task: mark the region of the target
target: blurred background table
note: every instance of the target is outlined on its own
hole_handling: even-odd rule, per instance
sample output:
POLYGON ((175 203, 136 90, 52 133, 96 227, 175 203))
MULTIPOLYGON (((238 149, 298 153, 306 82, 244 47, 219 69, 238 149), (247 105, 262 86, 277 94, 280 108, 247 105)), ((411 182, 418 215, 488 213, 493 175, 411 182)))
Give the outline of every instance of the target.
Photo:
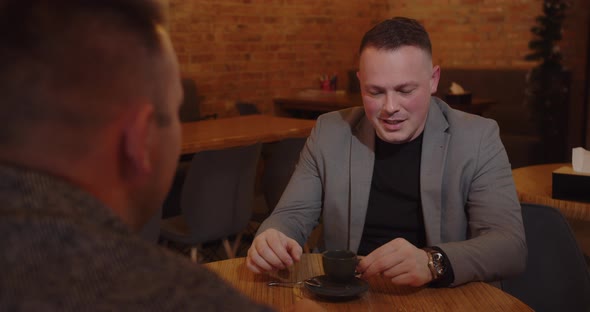
POLYGON ((495 287, 482 282, 475 282, 454 288, 419 288, 394 286, 390 281, 379 276, 369 280, 370 287, 369 291, 352 300, 342 301, 333 301, 316 297, 303 286, 289 287, 271 287, 266 284, 272 280, 291 281, 299 281, 323 274, 320 254, 304 254, 301 261, 291 269, 269 274, 255 274, 249 271, 245 264, 245 258, 239 258, 208 263, 204 266, 215 272, 232 285, 255 301, 269 305, 280 311, 285 310, 304 297, 315 301, 328 311, 452 311, 532 311, 529 307, 517 299, 495 287))
POLYGON ((568 220, 580 247, 586 255, 588 261, 590 253, 590 202, 575 201, 558 199, 552 198, 552 172, 557 169, 564 166, 571 166, 571 163, 552 163, 550 164, 535 165, 523 167, 512 170, 514 180, 519 200, 522 202, 551 206, 561 211, 568 220))
MULTIPOLYGON (((362 106, 362 98, 360 93, 346 93, 317 90, 305 90, 291 96, 281 97, 273 99, 275 110, 278 115, 313 119, 317 118, 320 114, 328 112, 356 106, 362 106)), ((471 105, 451 105, 453 108, 474 114, 480 115, 492 105, 495 103, 492 99, 473 98, 471 105)))
POLYGON ((313 120, 308 120, 257 114, 227 118, 205 120, 192 122, 182 123, 182 154, 191 154, 204 150, 219 149, 247 145, 259 142, 265 143, 279 141, 288 138, 308 137, 315 123, 313 120))
POLYGON ((575 201, 558 199, 552 198, 552 172, 560 167, 567 166, 571 167, 571 164, 565 163, 555 163, 551 164, 546 164, 522 167, 513 170, 512 172, 516 187, 518 196, 521 202, 540 204, 554 207, 560 210, 567 219, 590 221, 590 202, 575 201))
POLYGON ((327 112, 334 111, 356 106, 362 106, 362 99, 360 93, 341 93, 340 91, 334 92, 318 90, 304 90, 294 95, 283 97, 274 98, 273 102, 275 106, 275 114, 282 116, 288 116, 298 118, 315 119, 320 115, 327 112))

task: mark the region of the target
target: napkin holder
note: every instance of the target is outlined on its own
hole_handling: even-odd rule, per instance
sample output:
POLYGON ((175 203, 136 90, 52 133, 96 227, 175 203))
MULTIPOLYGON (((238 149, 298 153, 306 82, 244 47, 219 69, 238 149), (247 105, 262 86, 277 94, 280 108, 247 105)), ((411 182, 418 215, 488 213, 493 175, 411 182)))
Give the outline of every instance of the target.
POLYGON ((578 172, 574 171, 571 166, 563 166, 553 171, 552 176, 552 198, 557 199, 590 202, 590 173, 578 172))

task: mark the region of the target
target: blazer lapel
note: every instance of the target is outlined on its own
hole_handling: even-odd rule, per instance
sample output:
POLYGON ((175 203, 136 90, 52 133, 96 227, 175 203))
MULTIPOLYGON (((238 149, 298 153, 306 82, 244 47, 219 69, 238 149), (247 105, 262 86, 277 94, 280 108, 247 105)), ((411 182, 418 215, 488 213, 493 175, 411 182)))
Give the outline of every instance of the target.
POLYGON ((445 117, 433 98, 431 98, 430 107, 424 131, 421 159, 420 179, 422 207, 426 234, 427 245, 433 245, 441 242, 441 222, 442 196, 441 192, 448 144, 451 135, 446 131, 449 126, 445 117))
POLYGON ((375 133, 371 123, 367 120, 364 114, 352 132, 350 147, 350 162, 348 170, 349 183, 350 187, 350 211, 351 215, 350 226, 350 249, 356 251, 359 247, 363 232, 373 172, 374 160, 374 149, 375 133))

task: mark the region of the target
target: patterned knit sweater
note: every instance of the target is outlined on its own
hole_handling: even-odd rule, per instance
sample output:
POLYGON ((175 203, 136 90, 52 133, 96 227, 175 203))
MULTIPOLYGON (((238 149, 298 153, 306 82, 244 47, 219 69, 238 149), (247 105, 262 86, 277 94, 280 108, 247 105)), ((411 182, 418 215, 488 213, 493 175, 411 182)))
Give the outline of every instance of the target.
POLYGON ((175 254, 148 242, 131 233, 128 228, 103 205, 89 194, 62 180, 42 173, 14 167, 0 166, 0 304, 0 311, 219 311, 266 311, 270 308, 255 304, 226 284, 213 273, 175 254))

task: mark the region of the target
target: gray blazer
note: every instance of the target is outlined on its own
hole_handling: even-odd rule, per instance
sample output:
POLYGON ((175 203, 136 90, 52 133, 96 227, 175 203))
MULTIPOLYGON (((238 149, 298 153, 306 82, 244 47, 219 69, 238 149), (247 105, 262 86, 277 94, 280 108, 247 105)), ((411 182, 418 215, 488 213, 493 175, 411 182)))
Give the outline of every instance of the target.
MULTIPOLYGON (((524 270, 527 252, 520 206, 518 201, 507 155, 499 137, 499 129, 495 121, 452 109, 440 99, 432 97, 423 138, 420 175, 420 189, 427 244, 439 247, 445 251, 453 267, 455 278, 453 286, 476 280, 491 281, 507 278, 524 270)), ((301 154, 299 163, 274 212, 260 227, 259 233, 269 228, 274 228, 303 244, 322 216, 324 231, 320 245, 326 249, 358 249, 363 231, 373 171, 375 131, 361 106, 321 115, 301 154)))

